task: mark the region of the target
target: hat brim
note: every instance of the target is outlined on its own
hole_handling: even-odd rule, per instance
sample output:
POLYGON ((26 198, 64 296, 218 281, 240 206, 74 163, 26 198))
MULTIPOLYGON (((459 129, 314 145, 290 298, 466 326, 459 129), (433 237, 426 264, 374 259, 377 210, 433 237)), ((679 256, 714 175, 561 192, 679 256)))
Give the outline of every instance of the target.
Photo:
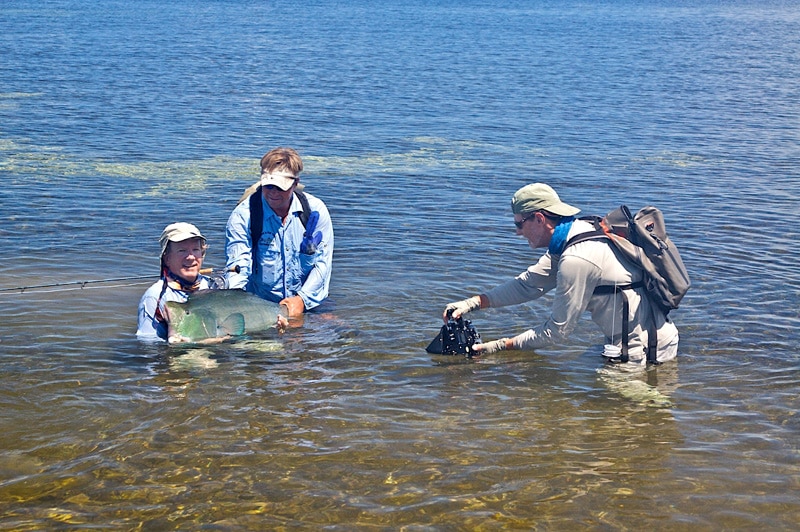
POLYGON ((207 239, 203 235, 199 233, 189 232, 184 232, 169 236, 169 241, 174 242, 182 242, 186 240, 194 239, 196 238, 204 241, 207 239))
POLYGON ((580 213, 580 209, 576 208, 563 202, 546 208, 544 209, 548 211, 560 216, 573 216, 580 213))
POLYGON ((179 232, 172 235, 170 235, 168 239, 161 241, 161 252, 160 256, 163 257, 170 242, 177 243, 192 239, 199 239, 206 243, 207 239, 203 235, 198 232, 179 232))
POLYGON ((288 191, 298 180, 295 178, 277 174, 269 174, 264 176, 263 176, 260 182, 261 186, 275 186, 284 191, 288 191))

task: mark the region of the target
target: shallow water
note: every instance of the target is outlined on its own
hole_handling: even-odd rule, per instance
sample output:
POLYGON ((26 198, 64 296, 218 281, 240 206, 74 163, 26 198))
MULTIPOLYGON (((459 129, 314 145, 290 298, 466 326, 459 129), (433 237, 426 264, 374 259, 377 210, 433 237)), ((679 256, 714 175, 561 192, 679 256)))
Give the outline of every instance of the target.
MULTIPOLYGON (((259 156, 275 145, 296 146, 304 156, 306 189, 327 201, 335 224, 336 248, 330 307, 279 339, 251 338, 202 349, 145 345, 135 340, 135 308, 150 279, 0 292, 0 516, 2 529, 320 529, 795 529, 800 526, 798 436, 800 285, 793 220, 800 196, 800 6, 795 3, 566 3, 534 2, 335 3, 171 2, 104 2, 101 8, 67 0, 12 1, 0 5, 0 249, 1 288, 157 274, 157 238, 165 224, 178 220, 195 222, 212 241, 206 266, 224 265, 224 223, 242 191, 256 179, 259 156), (539 255, 514 236, 508 204, 513 191, 531 181, 546 181, 586 213, 604 213, 619 205, 659 205, 692 276, 693 287, 674 316, 681 333, 680 360, 635 376, 602 368, 600 336, 587 317, 567 345, 538 352, 503 353, 476 360, 428 355, 423 349, 438 331, 443 305, 493 286, 523 270, 539 255)), ((516 307, 481 311, 471 319, 486 340, 521 332, 547 317, 548 299, 516 307)))

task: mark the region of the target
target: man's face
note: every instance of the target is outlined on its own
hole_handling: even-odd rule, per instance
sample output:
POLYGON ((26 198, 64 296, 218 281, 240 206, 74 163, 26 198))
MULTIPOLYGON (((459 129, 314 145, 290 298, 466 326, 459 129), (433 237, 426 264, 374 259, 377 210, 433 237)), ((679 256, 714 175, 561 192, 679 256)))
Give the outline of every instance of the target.
POLYGON ((193 282, 197 277, 202 266, 205 251, 204 241, 200 238, 191 238, 186 240, 178 242, 169 242, 168 246, 164 255, 164 262, 171 272, 178 275, 182 278, 193 282))
POLYGON ((292 201, 292 195, 296 187, 297 181, 296 179, 294 183, 289 189, 285 191, 274 185, 263 186, 262 190, 264 198, 270 207, 276 214, 283 215, 288 212, 292 201))
POLYGON ((538 211, 532 214, 521 215, 517 214, 514 215, 514 222, 517 227, 516 234, 523 236, 527 239, 529 246, 533 249, 548 247, 552 236, 553 225, 548 218, 544 216, 541 212, 538 211))

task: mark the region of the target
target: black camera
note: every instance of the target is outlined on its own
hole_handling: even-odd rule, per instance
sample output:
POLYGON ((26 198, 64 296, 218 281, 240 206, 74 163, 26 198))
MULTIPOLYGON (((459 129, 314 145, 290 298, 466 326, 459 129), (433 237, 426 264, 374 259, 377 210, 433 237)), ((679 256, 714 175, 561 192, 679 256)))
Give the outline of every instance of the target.
POLYGON ((476 343, 481 343, 481 339, 480 335, 470 321, 460 318, 454 319, 449 319, 447 324, 442 327, 440 332, 425 350, 432 354, 455 355, 465 355, 468 357, 472 357, 472 346, 476 343))

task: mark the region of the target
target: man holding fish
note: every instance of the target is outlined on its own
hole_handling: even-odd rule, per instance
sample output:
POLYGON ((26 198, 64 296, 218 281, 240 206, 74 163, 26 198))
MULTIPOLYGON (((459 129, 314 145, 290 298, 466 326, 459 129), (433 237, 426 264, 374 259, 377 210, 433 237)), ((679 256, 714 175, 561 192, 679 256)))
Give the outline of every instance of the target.
POLYGON ((232 337, 254 332, 262 332, 272 329, 282 332, 288 324, 277 303, 269 302, 240 290, 216 290, 218 283, 202 274, 202 264, 208 246, 205 237, 194 225, 182 221, 168 225, 163 231, 160 239, 161 253, 161 278, 146 291, 139 304, 137 337, 144 340, 167 340, 171 343, 216 343, 232 337))
POLYGON ((227 270, 238 272, 228 274, 229 288, 241 288, 266 300, 280 303, 289 317, 300 317, 305 311, 319 306, 328 296, 334 245, 333 229, 328 209, 322 200, 302 191, 303 186, 298 183, 304 164, 296 150, 289 148, 275 148, 261 158, 261 180, 248 189, 230 216, 226 228, 227 270))
POLYGON ((217 342, 230 337, 274 328, 280 332, 288 325, 287 317, 299 317, 308 309, 317 307, 328 296, 333 250, 333 228, 327 208, 321 200, 303 191, 298 178, 304 166, 299 154, 291 148, 275 148, 261 158, 261 180, 248 189, 230 216, 226 229, 227 290, 208 290, 218 287, 200 272, 207 247, 206 239, 194 225, 180 222, 167 226, 161 236, 161 279, 148 289, 139 303, 139 339, 167 339, 170 343, 187 342, 217 342))
POLYGON ((160 264, 161 278, 152 285, 141 298, 138 309, 138 323, 137 338, 148 340, 166 340, 168 336, 168 327, 165 306, 167 301, 186 302, 190 293, 212 288, 211 279, 200 273, 207 248, 206 239, 194 225, 182 221, 168 225, 163 231, 160 238, 160 264))

